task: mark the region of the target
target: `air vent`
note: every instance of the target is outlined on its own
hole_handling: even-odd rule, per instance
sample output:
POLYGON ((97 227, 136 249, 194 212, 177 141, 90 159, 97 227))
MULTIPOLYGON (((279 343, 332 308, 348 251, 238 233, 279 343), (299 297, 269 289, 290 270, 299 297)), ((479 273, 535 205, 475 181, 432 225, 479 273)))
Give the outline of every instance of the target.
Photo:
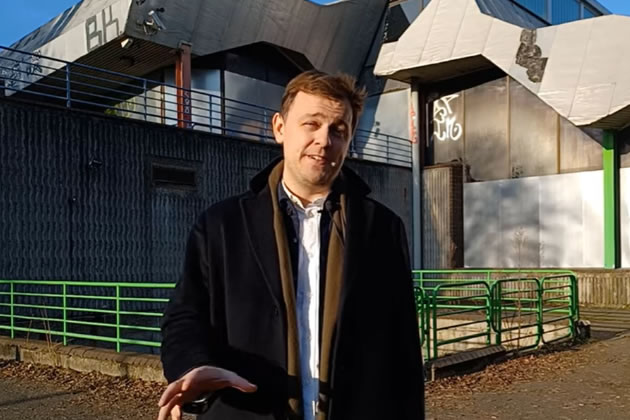
POLYGON ((197 170, 195 167, 166 163, 161 163, 153 162, 151 166, 151 174, 152 186, 158 188, 165 188, 189 191, 197 191, 197 170))

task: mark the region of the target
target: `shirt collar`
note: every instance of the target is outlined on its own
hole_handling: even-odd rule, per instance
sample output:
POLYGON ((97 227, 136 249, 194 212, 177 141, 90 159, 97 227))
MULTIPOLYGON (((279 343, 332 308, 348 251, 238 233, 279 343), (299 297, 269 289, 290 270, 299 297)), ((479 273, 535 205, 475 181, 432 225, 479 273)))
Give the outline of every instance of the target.
POLYGON ((304 210, 309 207, 315 207, 319 209, 322 209, 326 200, 326 196, 320 198, 314 201, 305 207, 303 205, 300 199, 296 196, 288 189, 283 180, 279 183, 281 184, 283 192, 286 197, 293 205, 302 210, 304 210))

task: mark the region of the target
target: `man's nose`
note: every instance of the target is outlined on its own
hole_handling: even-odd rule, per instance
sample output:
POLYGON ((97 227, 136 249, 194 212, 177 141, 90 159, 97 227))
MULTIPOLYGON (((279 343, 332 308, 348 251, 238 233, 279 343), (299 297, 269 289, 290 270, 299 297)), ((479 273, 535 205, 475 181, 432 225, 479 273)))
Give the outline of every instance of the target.
POLYGON ((323 126, 316 132, 315 141, 315 142, 323 147, 327 147, 331 145, 332 143, 332 131, 329 127, 325 126, 323 126))

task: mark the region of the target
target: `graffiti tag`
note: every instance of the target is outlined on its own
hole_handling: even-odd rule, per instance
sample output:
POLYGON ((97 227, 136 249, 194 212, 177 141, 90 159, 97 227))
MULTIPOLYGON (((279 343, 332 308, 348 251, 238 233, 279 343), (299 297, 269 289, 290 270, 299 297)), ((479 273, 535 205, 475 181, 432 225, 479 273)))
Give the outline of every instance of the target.
POLYGON ((43 74, 43 70, 40 62, 41 56, 38 50, 31 55, 22 58, 18 61, 14 61, 10 68, 11 69, 3 69, 0 77, 5 80, 5 87, 12 89, 20 89, 22 83, 30 82, 33 76, 43 74))
POLYGON ((410 124, 409 128, 410 136, 410 142, 413 143, 417 143, 418 141, 418 135, 416 130, 417 120, 417 115, 416 113, 413 105, 410 105, 409 112, 410 116, 409 120, 410 124))
POLYGON ((104 9, 100 12, 101 18, 99 23, 98 13, 95 15, 87 19, 85 24, 86 38, 86 43, 87 51, 90 52, 106 43, 120 34, 120 30, 119 19, 113 17, 113 12, 111 4, 108 8, 104 9), (115 33, 113 37, 108 37, 108 28, 115 26, 115 33))
POLYGON ((434 101, 434 124, 435 128, 434 135, 439 141, 445 141, 449 140, 456 141, 462 137, 463 133, 462 125, 457 122, 457 116, 453 111, 450 104, 453 100, 459 97, 459 94, 455 94, 451 95, 447 95, 434 101))

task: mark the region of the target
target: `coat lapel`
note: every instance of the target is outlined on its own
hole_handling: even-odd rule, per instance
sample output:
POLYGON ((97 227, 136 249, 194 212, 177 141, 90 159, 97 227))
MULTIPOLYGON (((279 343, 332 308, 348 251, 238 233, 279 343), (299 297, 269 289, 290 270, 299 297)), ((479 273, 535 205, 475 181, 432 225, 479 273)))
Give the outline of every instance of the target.
POLYGON ((354 288, 361 282, 357 278, 361 270, 361 265, 364 264, 365 250, 369 240, 368 233, 370 231, 369 226, 372 221, 372 217, 370 209, 360 203, 361 197, 349 195, 347 206, 347 234, 344 261, 344 278, 342 292, 340 302, 340 314, 343 314, 343 309, 348 298, 354 288))
POLYGON ((283 308, 282 286, 280 280, 279 265, 273 225, 273 209, 271 201, 271 196, 267 187, 257 195, 241 199, 241 207, 243 223, 256 262, 259 266, 269 290, 274 299, 279 308, 283 308))

